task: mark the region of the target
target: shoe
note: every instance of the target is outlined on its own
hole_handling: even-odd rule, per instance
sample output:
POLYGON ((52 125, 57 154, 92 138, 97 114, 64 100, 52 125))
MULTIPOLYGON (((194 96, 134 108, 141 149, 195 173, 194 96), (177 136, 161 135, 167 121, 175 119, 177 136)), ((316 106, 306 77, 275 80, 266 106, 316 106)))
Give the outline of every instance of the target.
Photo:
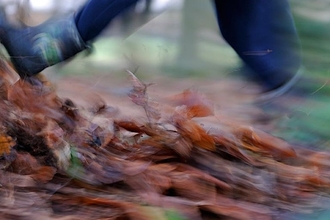
POLYGON ((0 14, 0 30, 1 42, 9 54, 11 62, 21 78, 24 78, 35 75, 39 73, 46 68, 72 57, 83 50, 87 48, 87 46, 80 36, 75 23, 73 16, 54 19, 49 20, 35 27, 26 27, 18 28, 9 23, 3 11, 0 14))
POLYGON ((300 80, 304 71, 303 68, 300 68, 297 72, 290 80, 278 87, 272 90, 262 93, 255 98, 254 101, 255 104, 261 104, 269 102, 285 94, 292 89, 295 84, 300 80))

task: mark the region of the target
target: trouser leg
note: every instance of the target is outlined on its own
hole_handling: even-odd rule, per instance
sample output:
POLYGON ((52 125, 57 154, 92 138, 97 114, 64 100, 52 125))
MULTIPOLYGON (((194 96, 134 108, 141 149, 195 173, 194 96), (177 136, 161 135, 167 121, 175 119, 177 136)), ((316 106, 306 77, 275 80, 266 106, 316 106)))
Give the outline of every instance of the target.
POLYGON ((108 25, 113 19, 135 4, 139 0, 89 0, 80 10, 75 17, 76 26, 82 38, 86 42, 92 40, 100 34, 108 25))
POLYGON ((300 44, 290 9, 289 3, 285 0, 214 0, 217 17, 220 30, 224 38, 249 68, 253 70, 253 77, 257 80, 268 90, 278 87, 290 79, 296 72, 301 65, 300 48, 300 44))

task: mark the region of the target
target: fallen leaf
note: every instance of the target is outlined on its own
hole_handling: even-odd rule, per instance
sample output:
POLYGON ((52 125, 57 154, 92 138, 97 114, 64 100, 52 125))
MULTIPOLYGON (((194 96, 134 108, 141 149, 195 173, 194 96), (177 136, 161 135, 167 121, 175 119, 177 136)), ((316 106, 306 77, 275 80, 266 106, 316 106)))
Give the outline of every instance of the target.
POLYGON ((188 89, 190 90, 186 90, 182 93, 177 95, 169 99, 176 105, 179 106, 183 105, 186 106, 187 110, 187 115, 188 113, 189 118, 198 117, 214 116, 214 106, 213 104, 207 97, 196 90, 194 90, 188 89))

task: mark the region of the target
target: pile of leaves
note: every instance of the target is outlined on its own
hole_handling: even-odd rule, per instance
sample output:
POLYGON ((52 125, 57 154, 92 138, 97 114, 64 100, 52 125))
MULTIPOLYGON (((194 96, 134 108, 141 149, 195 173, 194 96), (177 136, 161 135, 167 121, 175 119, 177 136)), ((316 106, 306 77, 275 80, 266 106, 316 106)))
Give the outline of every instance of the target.
POLYGON ((187 90, 175 97, 173 104, 164 106, 149 97, 147 91, 148 86, 128 71, 133 86, 129 96, 138 108, 144 108, 146 118, 134 120, 116 117, 105 102, 91 109, 85 109, 76 105, 74 101, 59 97, 52 84, 40 76, 23 80, 13 80, 14 73, 6 63, 2 61, 0 82, 0 167, 0 219, 7 219, 156 219, 160 220, 205 219, 272 219, 288 212, 308 212, 326 207, 330 184, 330 154, 326 152, 319 152, 293 146, 285 141, 252 127, 221 123, 220 118, 214 126, 204 126, 195 119, 214 115, 212 103, 197 91, 187 90))

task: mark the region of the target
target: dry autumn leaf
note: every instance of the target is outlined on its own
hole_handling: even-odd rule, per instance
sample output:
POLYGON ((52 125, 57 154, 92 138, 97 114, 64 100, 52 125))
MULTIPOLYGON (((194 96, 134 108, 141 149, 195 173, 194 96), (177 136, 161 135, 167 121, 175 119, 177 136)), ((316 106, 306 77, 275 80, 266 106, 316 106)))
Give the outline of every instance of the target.
POLYGON ((239 127, 241 128, 237 128, 237 137, 241 139, 242 142, 244 147, 252 151, 254 151, 260 153, 265 153, 271 155, 275 157, 284 158, 291 158, 296 157, 296 153, 292 146, 287 142, 279 138, 275 137, 260 130, 252 128, 253 127, 239 127))
POLYGON ((214 114, 214 106, 212 102, 204 95, 196 90, 193 90, 189 89, 191 90, 186 90, 182 93, 170 98, 174 103, 175 105, 179 106, 183 105, 186 106, 187 115, 191 118, 196 117, 200 117, 213 116, 214 114))
POLYGON ((151 84, 147 85, 139 80, 132 72, 128 71, 126 71, 130 74, 130 79, 133 85, 133 89, 130 91, 129 96, 135 104, 136 104, 144 108, 146 115, 148 118, 150 122, 156 122, 161 118, 161 114, 159 110, 159 106, 158 103, 150 99, 147 94, 147 87, 151 85, 153 84, 151 84))
POLYGON ((181 115, 181 112, 178 112, 173 115, 172 119, 174 124, 183 138, 187 138, 189 140, 196 146, 207 150, 211 150, 211 151, 215 150, 215 142, 213 138, 196 122, 181 115))
POLYGON ((16 142, 12 139, 13 138, 9 136, 4 134, 0 134, 0 156, 4 154, 9 154, 11 150, 12 147, 15 146, 16 142))

